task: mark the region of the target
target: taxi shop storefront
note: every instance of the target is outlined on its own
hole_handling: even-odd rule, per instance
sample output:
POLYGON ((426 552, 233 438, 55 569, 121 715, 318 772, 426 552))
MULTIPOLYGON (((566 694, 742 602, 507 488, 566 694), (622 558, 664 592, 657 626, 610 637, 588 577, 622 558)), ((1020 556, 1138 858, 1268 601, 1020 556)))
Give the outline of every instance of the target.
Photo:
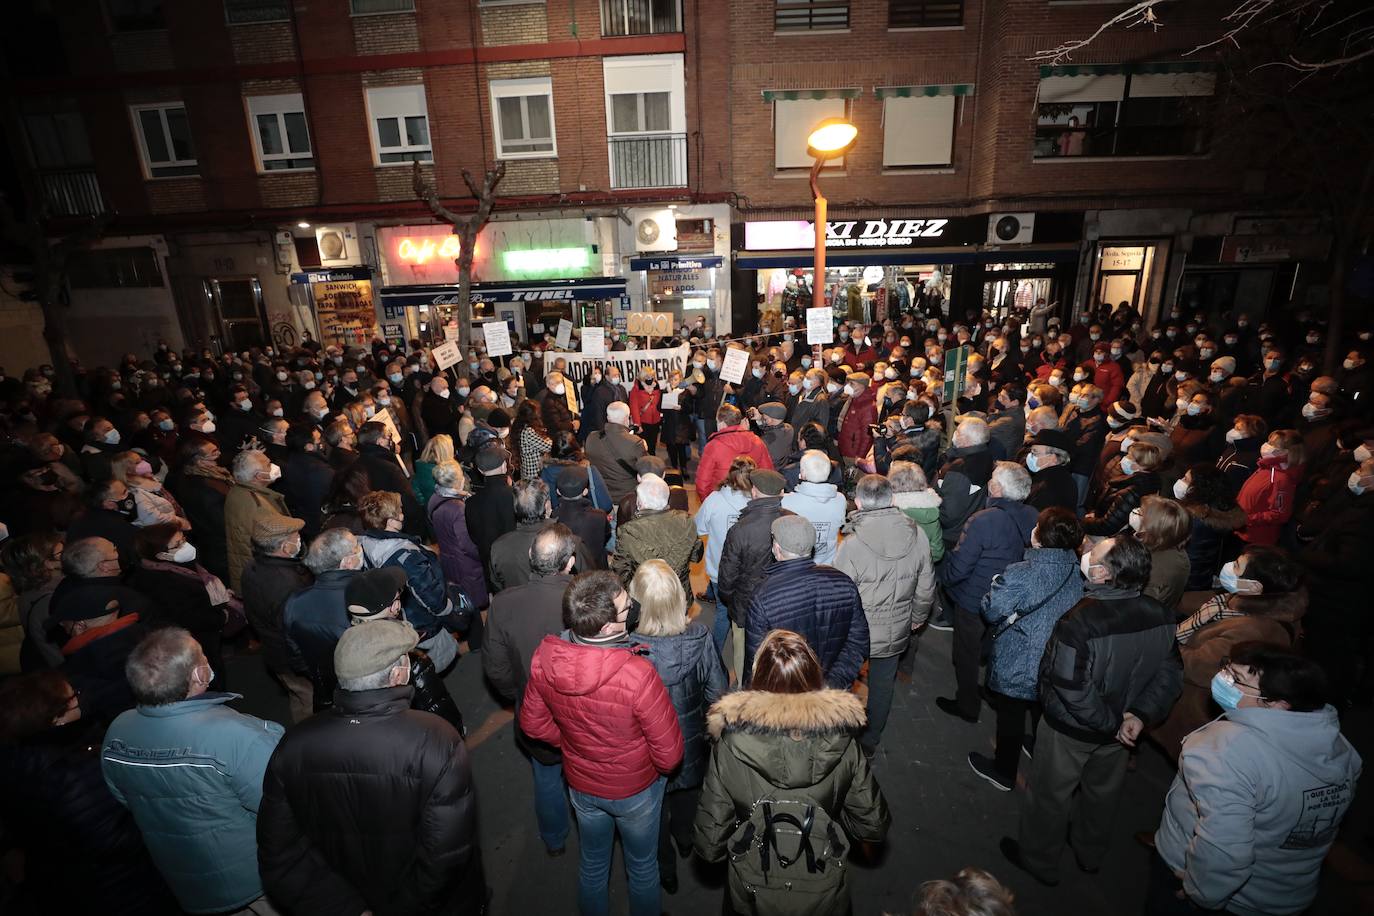
MULTIPOLYGON (((591 277, 563 280, 474 283, 470 289, 474 325, 493 319, 504 320, 520 342, 527 345, 534 338, 555 335, 560 319, 568 319, 575 328, 606 325, 629 310, 625 279, 617 277, 591 277)), ((379 291, 383 312, 407 319, 426 346, 458 337, 458 285, 452 284, 384 287, 379 291)))
POLYGON ((736 224, 734 236, 742 246, 734 253, 736 320, 754 327, 764 316, 795 316, 801 322, 815 283, 822 282, 824 302, 850 321, 876 322, 910 312, 958 318, 989 308, 1001 315, 1029 293, 1067 301, 1074 287, 1083 215, 1079 214, 1030 214, 1027 227, 1013 244, 997 244, 1003 240, 989 234, 989 215, 942 218, 890 215, 827 222, 826 277, 814 278, 813 224, 808 221, 767 221, 736 224), (746 289, 755 304, 751 315, 739 315, 746 289))

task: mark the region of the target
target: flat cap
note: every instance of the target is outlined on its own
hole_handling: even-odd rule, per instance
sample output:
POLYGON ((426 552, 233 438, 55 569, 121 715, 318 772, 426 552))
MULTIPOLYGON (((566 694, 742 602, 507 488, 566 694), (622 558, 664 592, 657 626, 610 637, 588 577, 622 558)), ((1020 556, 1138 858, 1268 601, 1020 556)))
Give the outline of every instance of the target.
POLYGON ((786 515, 775 519, 770 527, 773 539, 783 551, 794 556, 809 557, 813 554, 816 540, 816 530, 810 521, 800 515, 786 515))
POLYGON ((780 402, 774 401, 770 401, 760 405, 758 409, 760 413, 772 419, 781 421, 786 419, 786 406, 780 402))
POLYGON ((778 496, 784 491, 786 481, 784 477, 776 471, 771 469, 757 468, 750 472, 750 484, 766 496, 778 496))
POLYGON ((251 534, 252 542, 259 544, 264 544, 288 534, 301 531, 306 523, 301 519, 274 514, 261 514, 255 517, 251 534))
POLYGON ((476 467, 480 473, 489 474, 504 466, 508 468, 511 458, 510 454, 506 449, 496 446, 488 446, 479 449, 475 458, 476 467))
POLYGON ((341 679, 361 678, 389 669, 399 658, 415 648, 419 641, 418 634, 408 622, 393 620, 371 620, 362 622, 346 630, 340 638, 334 650, 334 665, 336 676, 341 679))

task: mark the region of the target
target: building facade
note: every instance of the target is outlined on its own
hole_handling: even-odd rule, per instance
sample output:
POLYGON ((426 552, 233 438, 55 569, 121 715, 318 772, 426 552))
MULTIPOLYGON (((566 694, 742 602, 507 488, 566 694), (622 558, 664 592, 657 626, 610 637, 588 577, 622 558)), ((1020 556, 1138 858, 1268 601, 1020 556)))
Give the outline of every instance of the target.
POLYGON ((1069 0, 496 0, 83 0, 22 6, 5 53, 12 115, 4 127, 32 198, 43 201, 55 233, 100 212, 114 216, 105 236, 72 267, 72 346, 90 363, 149 348, 160 338, 218 350, 316 337, 357 343, 372 337, 441 339, 454 322, 457 240, 416 196, 416 177, 460 214, 475 206, 464 177, 504 163, 496 210, 474 251, 477 319, 504 319, 521 339, 555 330, 558 321, 622 326, 632 311, 658 311, 744 333, 766 312, 804 305, 815 282, 855 317, 876 318, 917 298, 958 315, 1049 299, 1069 313, 1087 303, 1131 301, 1149 318, 1176 299, 1210 309, 1260 309, 1294 295, 1298 266, 1325 258, 1321 220, 1263 210, 1264 179, 1224 144, 1218 76, 1208 56, 1186 53, 1213 34, 1221 3, 1191 3, 1159 31, 1111 31, 1061 67, 1034 62, 1036 52, 1095 29, 1105 5, 1069 0), (849 117, 860 131, 857 147, 821 174, 830 207, 830 272, 813 278, 806 134, 824 117, 849 117))

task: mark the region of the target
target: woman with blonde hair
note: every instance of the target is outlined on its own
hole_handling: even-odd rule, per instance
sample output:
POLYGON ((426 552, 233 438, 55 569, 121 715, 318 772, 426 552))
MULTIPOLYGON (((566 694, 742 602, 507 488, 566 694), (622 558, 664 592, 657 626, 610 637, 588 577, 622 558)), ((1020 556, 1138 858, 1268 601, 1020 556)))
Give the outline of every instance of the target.
POLYGON ((684 752, 681 766, 667 783, 662 809, 658 851, 660 883, 668 893, 675 893, 678 885, 673 844, 685 857, 692 847, 692 827, 709 754, 705 733, 706 712, 728 690, 728 679, 720 656, 703 625, 687 618, 688 602, 677 573, 662 559, 652 559, 639 566, 629 586, 632 622, 636 606, 639 614, 632 640, 649 646, 648 657, 662 678, 673 704, 684 739, 684 752))
POLYGON ((802 635, 785 629, 768 632, 754 656, 751 689, 728 694, 711 709, 707 717, 708 734, 717 742, 706 774, 695 824, 695 849, 707 861, 729 860, 727 902, 732 912, 753 914, 842 913, 851 911, 844 858, 850 841, 881 843, 891 822, 887 804, 857 741, 865 723, 864 702, 850 692, 826 688, 819 660, 802 635), (801 834, 802 823, 816 827, 801 834))
POLYGON ((177 501, 155 476, 148 458, 137 451, 127 451, 114 456, 110 464, 112 477, 125 483, 135 500, 136 514, 132 521, 133 526, 141 528, 161 524, 175 524, 183 531, 190 530, 191 525, 177 501))
POLYGON ((1190 558, 1183 548, 1192 531, 1192 519, 1187 509, 1175 500, 1159 495, 1146 495, 1139 506, 1130 513, 1130 526, 1135 532, 1136 538, 1150 550, 1151 558, 1150 578, 1143 592, 1146 596, 1154 598, 1171 611, 1175 610, 1186 589, 1191 570, 1190 558))
POLYGON ((412 488, 418 502, 422 505, 427 505, 435 491, 434 470, 441 463, 455 460, 455 452, 452 437, 448 434, 442 433, 431 437, 415 463, 412 488))

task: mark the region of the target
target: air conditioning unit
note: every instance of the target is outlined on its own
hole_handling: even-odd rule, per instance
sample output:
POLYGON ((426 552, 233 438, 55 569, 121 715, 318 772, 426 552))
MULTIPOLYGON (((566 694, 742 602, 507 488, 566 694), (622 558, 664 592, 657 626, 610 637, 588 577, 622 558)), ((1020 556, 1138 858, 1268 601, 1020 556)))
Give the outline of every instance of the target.
POLYGON ((995 213, 990 215, 987 241, 988 245, 1028 244, 1032 242, 1035 217, 1035 213, 995 213))
POLYGON ((314 229, 322 266, 352 266, 360 263, 360 251, 356 223, 342 223, 344 224, 322 225, 314 229))
POLYGON ((676 251, 678 246, 675 213, 667 208, 659 210, 639 210, 632 218, 635 237, 635 251, 642 252, 676 251))

